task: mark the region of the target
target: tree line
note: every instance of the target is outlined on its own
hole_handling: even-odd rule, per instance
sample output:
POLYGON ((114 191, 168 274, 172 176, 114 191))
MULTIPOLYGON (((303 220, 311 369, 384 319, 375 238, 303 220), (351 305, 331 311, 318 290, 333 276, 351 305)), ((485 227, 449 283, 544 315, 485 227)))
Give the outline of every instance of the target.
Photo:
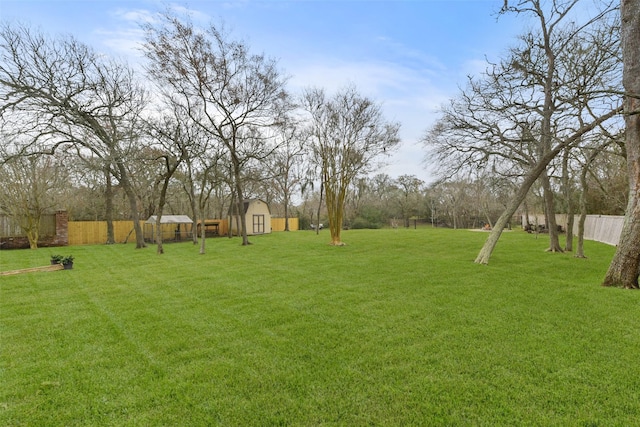
MULTIPOLYGON (((62 198, 81 189, 62 184, 72 182, 85 191, 100 194, 106 222, 125 209, 136 225, 141 211, 161 215, 164 209, 188 209, 195 218, 204 218, 213 206, 222 213, 228 206, 242 214, 242 200, 255 194, 282 205, 286 217, 293 208, 317 223, 327 218, 333 245, 343 244, 339 233, 345 225, 407 225, 410 218, 428 220, 434 225, 465 227, 488 222, 492 229, 475 262, 487 264, 501 234, 517 212, 542 209, 546 215, 550 251, 574 250, 570 233, 563 248, 560 243, 554 214, 590 213, 627 213, 624 233, 605 283, 637 288, 640 259, 637 162, 638 36, 639 0, 599 2, 586 9, 578 9, 578 0, 506 0, 500 13, 527 17, 530 25, 496 62, 488 62, 485 73, 470 77, 457 96, 441 108, 439 118, 422 137, 429 164, 437 169, 438 180, 429 186, 412 176, 371 175, 380 160, 399 144, 399 124, 385 120, 380 105, 350 85, 331 95, 322 88, 309 88, 294 96, 286 90, 287 78, 274 59, 251 52, 248 45, 232 38, 223 26, 196 27, 189 19, 166 10, 159 21, 144 24, 144 73, 101 54, 72 37, 48 37, 28 27, 4 22, 0 31, 0 80, 3 175, 18 177, 10 168, 49 179, 37 186, 9 178, 2 210, 22 209, 34 213, 46 207, 35 194, 48 193, 46 186, 58 189, 62 198), (11 194, 28 185, 31 195, 11 194)), ((241 214, 242 242, 249 245, 244 218, 241 214)), ((144 246, 141 230, 136 230, 138 248, 144 246)), ((577 254, 583 255, 580 236, 577 254)))
MULTIPOLYGON (((286 207, 296 190, 315 180, 322 184, 333 244, 339 245, 347 190, 352 180, 372 168, 379 155, 390 154, 399 142, 399 124, 386 121, 379 104, 358 92, 352 84, 331 95, 321 88, 310 88, 295 96, 286 90, 287 79, 274 59, 251 52, 247 44, 233 39, 223 26, 196 27, 189 18, 166 10, 154 24, 144 24, 144 73, 138 72, 125 63, 101 54, 72 36, 50 37, 24 25, 3 22, 0 32, 0 82, 3 173, 17 192, 4 194, 2 210, 37 224, 37 218, 52 202, 45 195, 61 188, 60 194, 91 185, 101 196, 110 239, 113 244, 112 222, 116 212, 118 190, 122 192, 135 227, 137 248, 146 246, 139 223, 143 203, 160 220, 174 186, 182 187, 194 222, 203 217, 213 194, 227 194, 229 207, 240 217, 243 246, 249 244, 243 206, 245 198, 265 181, 279 190, 286 207), (19 169, 42 189, 43 194, 11 177, 9 168, 19 169), (57 162, 55 179, 43 173, 44 163, 57 162)), ((28 238, 37 243, 37 234, 25 223, 28 238)), ((161 235, 157 252, 162 253, 161 235)), ((201 238, 201 253, 206 242, 201 238)))

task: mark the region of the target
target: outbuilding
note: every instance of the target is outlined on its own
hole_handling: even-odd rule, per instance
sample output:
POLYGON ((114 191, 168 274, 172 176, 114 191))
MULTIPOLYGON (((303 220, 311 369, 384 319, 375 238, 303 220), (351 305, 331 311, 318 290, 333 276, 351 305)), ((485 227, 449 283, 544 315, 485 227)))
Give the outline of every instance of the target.
MULTIPOLYGON (((249 200, 245 200, 243 204, 246 219, 247 233, 249 235, 267 234, 271 232, 271 218, 270 209, 267 203, 260 199, 251 199, 249 200)), ((232 206, 230 210, 231 226, 232 233, 238 235, 241 233, 241 228, 240 217, 236 214, 237 208, 232 206)))
MULTIPOLYGON (((162 215, 160 219, 160 225, 162 232, 162 242, 186 240, 192 238, 193 226, 193 222, 188 215, 162 215)), ((156 224, 157 216, 152 214, 145 222, 143 231, 145 241, 155 243, 156 241, 156 224)))

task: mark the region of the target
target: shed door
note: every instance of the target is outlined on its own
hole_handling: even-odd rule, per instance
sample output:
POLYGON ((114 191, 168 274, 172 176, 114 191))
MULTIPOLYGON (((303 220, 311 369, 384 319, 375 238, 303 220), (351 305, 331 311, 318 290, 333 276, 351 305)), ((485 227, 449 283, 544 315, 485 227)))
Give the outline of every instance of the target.
POLYGON ((263 214, 259 215, 254 213, 253 218, 253 233, 256 234, 265 233, 265 215, 263 214))

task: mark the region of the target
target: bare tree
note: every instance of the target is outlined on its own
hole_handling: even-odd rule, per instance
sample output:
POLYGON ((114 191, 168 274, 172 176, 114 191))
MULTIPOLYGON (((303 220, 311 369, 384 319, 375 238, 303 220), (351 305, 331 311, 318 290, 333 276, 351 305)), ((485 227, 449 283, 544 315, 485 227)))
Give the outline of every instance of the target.
POLYGON ((621 237, 614 256, 603 282, 603 286, 619 286, 630 289, 636 289, 640 287, 638 280, 640 273, 640 0, 622 0, 621 5, 622 39, 622 45, 624 69, 623 74, 623 85, 625 92, 625 103, 624 114, 626 126, 626 138, 625 142, 629 177, 629 198, 621 237))
POLYGON ((425 138, 425 143, 434 148, 436 159, 448 161, 455 167, 467 166, 482 167, 505 171, 517 167, 522 170, 521 185, 497 221, 476 259, 477 263, 487 264, 503 229, 524 199, 533 183, 540 178, 545 189, 545 210, 549 214, 550 250, 561 251, 555 224, 553 196, 548 180, 547 167, 554 158, 567 147, 578 145, 583 135, 595 129, 620 112, 616 96, 619 69, 616 28, 609 22, 601 23, 614 9, 613 3, 607 3, 597 15, 580 25, 570 21, 571 12, 577 1, 555 0, 550 4, 537 0, 522 0, 512 7, 505 3, 505 11, 532 15, 538 23, 539 29, 522 35, 520 45, 511 49, 507 58, 492 66, 481 80, 471 79, 467 90, 447 108, 443 109, 443 117, 425 138))
MULTIPOLYGON (((189 126, 184 129, 188 132, 190 143, 190 154, 185 157, 180 170, 176 174, 176 178, 181 184, 183 189, 187 195, 193 219, 193 229, 197 230, 200 223, 200 254, 204 254, 206 246, 206 232, 205 221, 207 213, 207 208, 213 191, 220 188, 226 179, 222 171, 227 169, 222 165, 228 164, 222 145, 215 139, 211 140, 211 135, 203 132, 201 128, 196 126, 189 126)), ((194 232, 193 237, 194 244, 198 244, 198 235, 194 232)), ((222 213, 218 213, 218 218, 222 217, 222 213)))
POLYGON ((131 69, 122 64, 99 55, 89 47, 70 37, 50 39, 25 27, 3 24, 0 30, 0 114, 6 126, 12 127, 32 136, 34 143, 24 149, 24 153, 39 151, 52 153, 68 143, 89 151, 104 162, 105 166, 118 181, 128 196, 138 249, 145 246, 144 239, 138 217, 137 200, 126 166, 128 155, 138 141, 138 133, 140 114, 146 105, 145 92, 138 84, 131 69))
POLYGON ((194 144, 190 137, 188 128, 190 123, 184 120, 185 117, 181 117, 180 112, 173 110, 173 117, 167 113, 156 119, 148 120, 147 126, 150 137, 154 139, 157 143, 158 155, 152 160, 161 162, 163 166, 160 178, 162 184, 157 205, 156 220, 156 228, 157 254, 164 254, 161 222, 162 216, 166 202, 167 192, 169 183, 180 166, 182 162, 191 157, 192 153, 191 149, 194 144))
POLYGON ((358 175, 368 172, 377 157, 384 154, 389 154, 399 142, 398 135, 400 124, 384 121, 381 108, 371 100, 359 94, 354 86, 348 86, 328 100, 323 89, 308 89, 303 96, 303 107, 309 115, 313 138, 311 143, 315 159, 320 165, 321 173, 326 199, 332 245, 343 245, 341 238, 345 203, 349 186, 358 175))
POLYGON ((289 231, 289 210, 292 196, 296 188, 300 186, 305 175, 303 157, 306 154, 305 149, 305 141, 298 124, 296 124, 289 120, 284 122, 279 129, 279 143, 277 148, 267 163, 272 177, 271 181, 281 197, 284 210, 285 226, 285 231, 289 231))
MULTIPOLYGON (((158 25, 149 24, 145 26, 146 33, 145 54, 149 62, 147 70, 154 79, 169 90, 175 103, 180 105, 192 119, 194 124, 214 138, 219 140, 227 149, 232 168, 237 202, 240 207, 244 204, 243 167, 251 159, 264 157, 266 148, 262 136, 265 130, 279 122, 279 116, 288 108, 285 81, 277 67, 276 61, 257 54, 252 54, 243 42, 230 40, 226 33, 213 25, 203 29, 197 28, 187 19, 181 20, 167 11, 158 25)), ((241 220, 241 229, 243 245, 249 244, 244 209, 239 209, 241 220)))
POLYGON ((406 228, 410 227, 410 216, 417 216, 418 207, 423 190, 424 182, 416 177, 415 175, 402 175, 393 181, 399 190, 396 202, 398 206, 406 228))
POLYGON ((67 182, 66 176, 66 170, 55 156, 39 154, 27 156, 10 156, 0 169, 0 180, 3 184, 0 188, 0 211, 6 214, 15 220, 27 237, 31 249, 37 249, 40 236, 40 228, 42 216, 55 210, 59 199, 56 195, 64 188, 67 182))

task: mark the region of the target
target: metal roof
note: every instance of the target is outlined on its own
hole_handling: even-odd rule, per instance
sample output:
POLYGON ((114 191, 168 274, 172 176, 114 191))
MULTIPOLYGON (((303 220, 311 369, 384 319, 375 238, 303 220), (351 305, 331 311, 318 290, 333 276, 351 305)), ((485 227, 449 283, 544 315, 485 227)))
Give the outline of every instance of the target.
MULTIPOLYGON (((184 224, 193 223, 193 221, 186 215, 163 215, 162 214, 160 224, 184 224)), ((152 214, 146 221, 148 223, 155 223, 157 216, 152 214)))

